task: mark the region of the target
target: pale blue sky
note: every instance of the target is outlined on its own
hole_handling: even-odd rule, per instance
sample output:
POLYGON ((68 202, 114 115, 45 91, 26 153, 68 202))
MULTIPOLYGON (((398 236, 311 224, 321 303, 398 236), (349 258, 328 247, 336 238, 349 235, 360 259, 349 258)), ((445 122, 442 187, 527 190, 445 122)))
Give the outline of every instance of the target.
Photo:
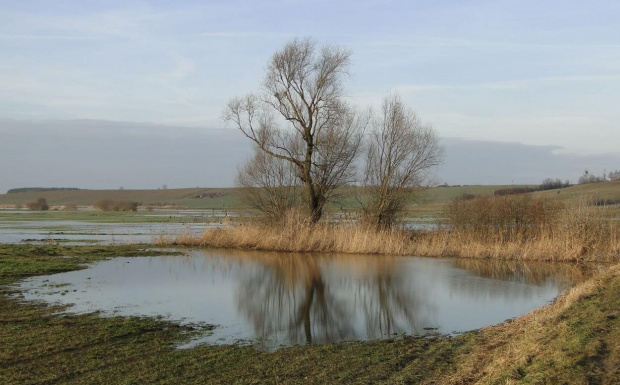
POLYGON ((611 1, 276 1, 16 1, 0 0, 0 119, 43 121, 85 119, 152 123, 171 126, 171 135, 182 135, 188 127, 215 130, 222 127, 221 112, 229 98, 258 90, 270 55, 294 37, 312 36, 321 43, 343 45, 354 52, 348 89, 351 99, 361 107, 376 106, 387 92, 397 90, 422 119, 433 124, 441 136, 561 147, 553 151, 576 154, 619 153, 620 133, 620 1, 611 1))

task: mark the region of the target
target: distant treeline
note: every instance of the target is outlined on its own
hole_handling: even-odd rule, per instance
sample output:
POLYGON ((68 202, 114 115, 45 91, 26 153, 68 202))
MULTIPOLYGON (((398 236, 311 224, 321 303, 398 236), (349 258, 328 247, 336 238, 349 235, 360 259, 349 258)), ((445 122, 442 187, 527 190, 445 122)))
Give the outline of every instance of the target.
POLYGON ((563 182, 559 179, 546 178, 539 186, 531 187, 519 187, 500 189, 495 191, 493 195, 499 196, 503 196, 508 195, 529 193, 537 191, 542 191, 570 187, 571 185, 569 181, 563 182))
POLYGON ((24 188, 19 188, 9 189, 6 194, 17 193, 37 192, 60 191, 69 191, 80 190, 79 188, 57 187, 52 187, 48 188, 44 187, 28 187, 24 188))
POLYGON ((598 176, 591 173, 587 170, 585 170, 584 174, 579 178, 578 182, 579 184, 596 183, 614 180, 620 180, 620 170, 611 171, 607 174, 605 171, 602 176, 598 176))

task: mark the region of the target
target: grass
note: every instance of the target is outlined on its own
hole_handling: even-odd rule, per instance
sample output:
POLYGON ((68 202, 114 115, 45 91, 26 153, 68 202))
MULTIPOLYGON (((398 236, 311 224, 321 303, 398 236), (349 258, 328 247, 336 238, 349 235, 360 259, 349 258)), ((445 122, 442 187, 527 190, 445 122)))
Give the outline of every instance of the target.
POLYGON ((6 194, 0 194, 0 206, 11 207, 17 204, 23 204, 44 197, 51 206, 61 206, 72 204, 83 206, 92 206, 95 202, 103 200, 124 201, 132 201, 141 202, 144 206, 151 205, 157 207, 163 205, 190 208, 218 209, 242 206, 239 202, 234 189, 226 188, 185 188, 181 189, 141 190, 78 190, 33 192, 6 194), (202 194, 207 194, 202 199, 194 198, 202 194))
POLYGON ((292 347, 268 353, 241 346, 202 346, 187 350, 174 350, 174 342, 191 336, 192 330, 167 322, 146 318, 103 318, 96 315, 57 315, 59 308, 33 303, 22 303, 14 297, 11 284, 24 277, 80 268, 86 263, 117 255, 153 255, 152 251, 133 246, 115 247, 1 246, 0 250, 0 376, 3 384, 99 383, 218 384, 378 383, 395 384, 502 384, 525 383, 613 384, 620 380, 620 311, 617 300, 620 295, 620 266, 610 268, 574 288, 551 305, 508 323, 465 334, 454 338, 439 337, 292 347))
MULTIPOLYGON (((184 208, 207 209, 238 209, 246 206, 239 197, 239 188, 182 188, 180 189, 152 190, 75 190, 0 194, 0 207, 11 208, 18 204, 24 204, 42 197, 46 198, 50 205, 58 207, 69 205, 91 206, 101 200, 112 200, 116 201, 125 200, 140 202, 145 206, 160 204, 174 205, 184 208), (203 194, 203 198, 194 198, 203 194)), ((464 194, 483 195, 492 195, 495 190, 514 186, 496 185, 473 185, 469 186, 440 187, 432 188, 416 193, 412 200, 422 204, 430 204, 445 203, 464 194)), ((333 204, 333 208, 359 208, 358 203, 354 197, 354 188, 345 188, 342 192, 344 197, 333 204)))
POLYGON ((198 223, 220 221, 221 217, 212 217, 213 211, 207 210, 200 213, 187 213, 183 211, 141 211, 136 212, 120 211, 54 211, 36 212, 32 211, 10 212, 6 212, 0 211, 0 222, 9 222, 17 224, 20 222, 44 222, 67 221, 83 221, 97 223, 198 223))
POLYGON ((620 222, 609 218, 609 208, 593 207, 584 202, 569 206, 545 206, 544 201, 522 197, 483 198, 476 200, 457 202, 445 213, 451 220, 451 227, 430 231, 407 231, 395 229, 380 230, 356 223, 319 224, 311 226, 295 215, 289 216, 283 224, 269 225, 253 222, 222 228, 207 229, 201 236, 187 235, 161 239, 162 244, 170 243, 178 245, 294 252, 311 252, 367 254, 410 255, 437 257, 488 258, 557 261, 620 261, 620 222), (474 214, 488 212, 492 214, 478 215, 474 214))

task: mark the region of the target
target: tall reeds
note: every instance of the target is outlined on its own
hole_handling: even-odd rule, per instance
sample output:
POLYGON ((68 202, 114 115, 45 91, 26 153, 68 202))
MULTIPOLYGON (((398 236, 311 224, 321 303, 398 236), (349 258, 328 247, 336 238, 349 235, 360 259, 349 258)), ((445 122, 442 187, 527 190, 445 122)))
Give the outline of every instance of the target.
POLYGON ((400 229, 378 229, 374 226, 348 222, 308 224, 302 215, 293 211, 281 222, 276 224, 249 223, 208 230, 199 237, 184 234, 171 242, 182 245, 296 252, 309 252, 414 255, 419 256, 573 261, 586 260, 610 261, 620 259, 620 232, 619 221, 609 218, 605 208, 593 206, 584 200, 568 205, 564 205, 523 196, 489 197, 456 201, 448 206, 445 213, 447 221, 440 229, 431 231, 408 231, 400 229))

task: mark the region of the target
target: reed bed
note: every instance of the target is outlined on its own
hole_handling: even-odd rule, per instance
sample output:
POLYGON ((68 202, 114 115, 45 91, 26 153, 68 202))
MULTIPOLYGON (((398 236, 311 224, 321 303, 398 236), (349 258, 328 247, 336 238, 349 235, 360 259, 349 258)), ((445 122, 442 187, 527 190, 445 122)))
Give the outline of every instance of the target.
POLYGON ((620 230, 619 221, 608 217, 607 208, 595 207, 584 201, 566 206, 523 197, 490 197, 452 203, 446 210, 447 224, 434 231, 410 231, 399 229, 379 229, 359 223, 307 224, 297 212, 288 216, 283 222, 276 224, 248 223, 208 230, 200 236, 183 235, 163 242, 179 245, 291 252, 307 252, 406 255, 437 257, 488 258, 557 261, 614 261, 620 259, 620 230))

